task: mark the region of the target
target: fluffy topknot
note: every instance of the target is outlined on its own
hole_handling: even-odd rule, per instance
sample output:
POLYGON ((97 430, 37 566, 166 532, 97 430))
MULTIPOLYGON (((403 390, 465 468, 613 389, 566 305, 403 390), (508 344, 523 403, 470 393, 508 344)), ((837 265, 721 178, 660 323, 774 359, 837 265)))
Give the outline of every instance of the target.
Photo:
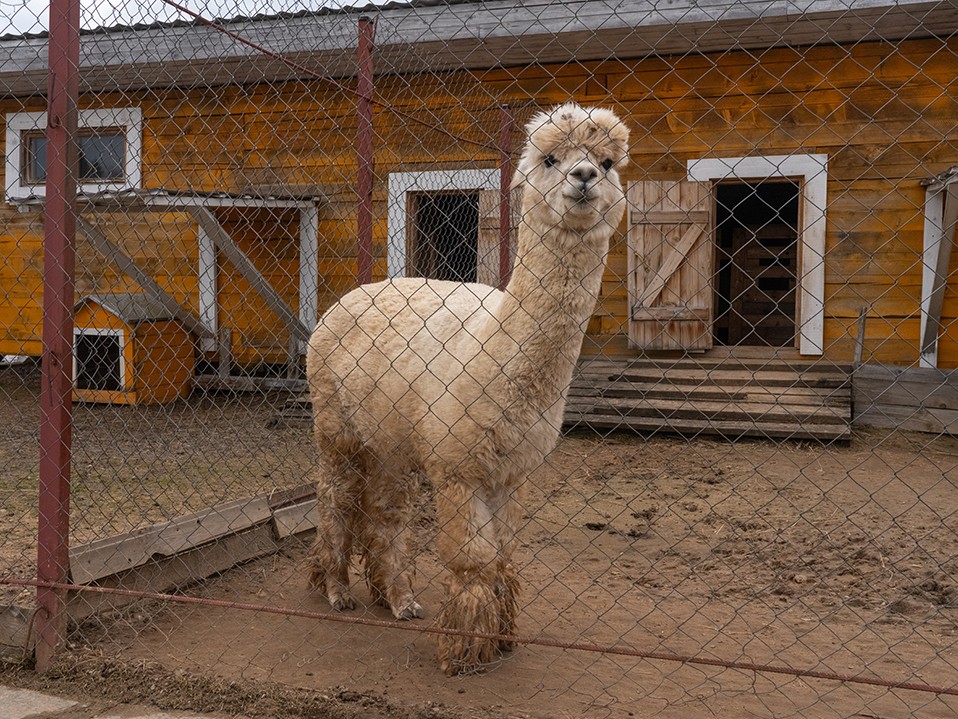
POLYGON ((596 107, 586 108, 571 102, 537 114, 526 125, 528 141, 523 157, 523 161, 539 155, 550 155, 564 146, 583 147, 598 151, 614 159, 618 168, 628 163, 629 128, 610 109, 596 107))

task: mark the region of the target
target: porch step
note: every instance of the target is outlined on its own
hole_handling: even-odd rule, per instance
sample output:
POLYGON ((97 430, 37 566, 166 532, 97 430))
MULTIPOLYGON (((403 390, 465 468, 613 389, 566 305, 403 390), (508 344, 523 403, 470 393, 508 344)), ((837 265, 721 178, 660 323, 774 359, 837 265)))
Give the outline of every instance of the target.
MULTIPOLYGON (((579 362, 570 387, 564 422, 566 428, 620 429, 642 433, 666 433, 692 436, 753 437, 831 442, 850 440, 851 404, 851 367, 820 362, 726 358, 634 359, 585 358, 579 362)), ((306 393, 288 400, 274 421, 282 422, 308 421, 311 417, 310 399, 306 393)))
POLYGON ((640 359, 587 358, 580 361, 571 384, 564 422, 567 428, 623 429, 644 433, 664 432, 689 436, 708 435, 731 438, 746 437, 846 442, 850 437, 851 407, 851 367, 818 361, 722 358, 640 359))

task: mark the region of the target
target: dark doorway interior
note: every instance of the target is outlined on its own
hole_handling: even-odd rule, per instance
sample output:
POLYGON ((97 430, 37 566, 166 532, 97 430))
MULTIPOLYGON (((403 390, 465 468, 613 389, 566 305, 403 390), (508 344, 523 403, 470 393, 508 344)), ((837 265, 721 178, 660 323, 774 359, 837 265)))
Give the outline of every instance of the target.
POLYGON ((475 282, 477 278, 479 215, 479 193, 459 194, 436 193, 414 195, 412 212, 413 224, 410 234, 412 241, 407 255, 410 259, 410 275, 435 279, 468 282, 475 282))
POLYGON ((796 334, 796 301, 799 282, 798 253, 799 186, 794 181, 719 184, 717 189, 716 238, 716 286, 714 331, 716 344, 785 347, 794 345, 796 334))
POLYGON ((78 333, 75 337, 74 349, 76 366, 76 385, 77 389, 117 391, 121 389, 121 371, 120 366, 121 356, 120 337, 110 334, 78 333))

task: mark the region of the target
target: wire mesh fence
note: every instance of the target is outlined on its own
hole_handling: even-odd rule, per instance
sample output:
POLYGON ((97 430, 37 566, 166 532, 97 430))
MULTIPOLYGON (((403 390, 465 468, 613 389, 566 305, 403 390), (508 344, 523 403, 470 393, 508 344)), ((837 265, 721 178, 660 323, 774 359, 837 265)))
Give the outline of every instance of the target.
POLYGON ((168 707, 266 712, 242 687, 306 692, 272 715, 329 716, 693 716, 952 717, 958 707, 958 538, 954 263, 958 152, 958 9, 950 2, 489 2, 232 5, 163 2, 75 7, 1 7, 0 73, 5 130, 0 279, 0 652, 70 676, 66 666, 98 667, 99 692, 116 684, 164 687, 143 697, 168 707), (70 12, 80 14, 79 50, 72 41, 70 12))

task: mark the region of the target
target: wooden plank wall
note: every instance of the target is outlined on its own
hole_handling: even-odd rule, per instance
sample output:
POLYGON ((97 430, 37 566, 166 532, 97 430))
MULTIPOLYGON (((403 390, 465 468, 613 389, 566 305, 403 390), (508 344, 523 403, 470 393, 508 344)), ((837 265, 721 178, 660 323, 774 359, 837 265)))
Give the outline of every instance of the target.
MULTIPOLYGON (((380 77, 376 93, 387 104, 445 129, 434 130, 377 106, 375 119, 374 276, 386 274, 386 191, 389 172, 496 166, 500 103, 510 103, 520 124, 536 110, 569 99, 616 106, 633 128, 632 164, 625 179, 680 179, 690 158, 760 154, 828 153, 829 169, 825 317, 825 356, 838 362, 852 359, 858 310, 869 306, 865 360, 905 364, 917 361, 924 191, 919 182, 958 163, 958 100, 952 91, 958 39, 803 48, 498 69, 488 71, 380 77)), ((320 310, 355 284, 355 101, 352 95, 315 81, 105 95, 82 98, 82 107, 137 105, 144 110, 143 183, 146 187, 240 191, 258 187, 321 188, 330 201, 320 216, 320 310)), ((38 353, 42 220, 36 215, 19 215, 6 204, 0 210, 0 287, 0 352, 38 353)), ((174 213, 135 233, 151 240, 141 249, 191 309, 197 306, 195 233, 174 213)), ((589 327, 586 352, 627 353, 627 264, 624 231, 614 240, 598 307, 589 327)), ((226 295, 226 311, 243 339, 239 361, 261 360, 274 352, 261 326, 262 314, 241 309, 242 282, 235 282, 235 295, 226 295)), ((264 242, 277 257, 274 274, 289 305, 297 307, 296 282, 278 278, 293 273, 295 232, 284 217, 264 242)), ((78 277, 85 291, 118 291, 126 283, 80 248, 78 277)), ((940 344, 941 366, 958 367, 958 294, 950 288, 943 307, 946 332, 940 344)), ((0 100, 2 113, 42 108, 38 101, 0 100)))
POLYGON ((857 424, 938 434, 958 435, 958 371, 945 371, 938 369, 865 364, 856 367, 853 374, 853 423, 857 424))

